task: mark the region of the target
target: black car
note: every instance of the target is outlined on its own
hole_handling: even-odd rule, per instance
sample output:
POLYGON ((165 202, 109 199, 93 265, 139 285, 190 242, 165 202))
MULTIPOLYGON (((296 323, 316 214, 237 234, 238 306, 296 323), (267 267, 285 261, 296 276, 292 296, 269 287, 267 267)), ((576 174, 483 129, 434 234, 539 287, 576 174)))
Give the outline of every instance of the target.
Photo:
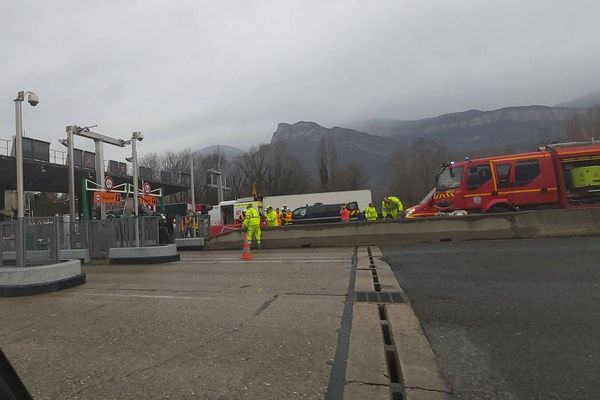
MULTIPOLYGON (((340 212, 342 204, 324 204, 318 203, 313 205, 296 208, 293 212, 293 224, 332 223, 337 222, 341 222, 340 212)), ((357 220, 361 218, 361 216, 357 202, 345 203, 347 208, 351 213, 351 220, 357 220)))

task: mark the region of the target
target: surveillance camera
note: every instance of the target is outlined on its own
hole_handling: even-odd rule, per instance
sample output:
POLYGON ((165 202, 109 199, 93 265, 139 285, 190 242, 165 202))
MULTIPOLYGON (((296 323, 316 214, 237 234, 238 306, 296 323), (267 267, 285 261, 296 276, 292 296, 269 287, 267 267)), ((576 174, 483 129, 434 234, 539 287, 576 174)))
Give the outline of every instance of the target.
POLYGON ((31 91, 28 95, 28 101, 31 106, 35 106, 39 103, 39 99, 38 95, 32 92, 31 91))
POLYGON ((131 162, 132 162, 132 157, 128 157, 127 156, 126 161, 131 162))
POLYGON ((137 141, 142 141, 144 137, 142 132, 133 132, 133 138, 139 140, 137 141))

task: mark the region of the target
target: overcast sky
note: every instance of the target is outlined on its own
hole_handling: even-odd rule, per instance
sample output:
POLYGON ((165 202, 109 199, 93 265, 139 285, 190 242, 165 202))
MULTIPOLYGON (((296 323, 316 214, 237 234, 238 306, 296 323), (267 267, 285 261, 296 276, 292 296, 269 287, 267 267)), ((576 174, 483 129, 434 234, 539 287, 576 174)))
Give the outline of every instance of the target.
POLYGON ((599 0, 554 1, 544 0, 447 1, 403 0, 194 1, 84 1, 0 0, 0 126, 0 138, 9 139, 14 133, 14 98, 18 90, 35 90, 42 100, 37 108, 24 106, 24 124, 28 136, 45 139, 59 149, 56 139, 64 137, 65 125, 98 125, 97 132, 124 138, 137 129, 147 137, 140 147, 141 152, 199 148, 218 143, 246 148, 260 142, 268 142, 278 122, 314 121, 326 126, 341 126, 352 121, 373 118, 415 119, 474 108, 486 110, 512 105, 555 104, 600 89, 599 0))

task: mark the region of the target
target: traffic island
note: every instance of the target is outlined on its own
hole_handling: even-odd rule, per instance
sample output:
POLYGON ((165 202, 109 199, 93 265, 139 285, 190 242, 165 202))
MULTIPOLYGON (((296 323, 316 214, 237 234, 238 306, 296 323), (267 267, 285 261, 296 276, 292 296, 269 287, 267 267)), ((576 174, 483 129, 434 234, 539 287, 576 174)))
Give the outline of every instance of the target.
POLYGON ((60 290, 85 283, 86 279, 86 275, 82 272, 80 260, 76 259, 48 265, 27 267, 0 267, 0 296, 5 297, 24 296, 51 292, 60 290))
POLYGON ((197 237, 195 238, 181 238, 175 239, 175 243, 178 250, 182 251, 191 250, 203 250, 205 242, 203 237, 197 237))
MULTIPOLYGON (((90 259, 89 249, 60 249, 60 259, 63 260, 79 259, 82 264, 89 263, 90 259)), ((26 252, 26 259, 33 264, 45 264, 53 258, 50 250, 35 250, 26 252)), ((2 260, 5 265, 15 265, 16 261, 16 251, 4 251, 2 254, 2 260)))
POLYGON ((177 250, 177 244, 170 244, 164 246, 138 247, 109 248, 109 260, 110 264, 152 264, 172 262, 180 260, 180 256, 177 250))

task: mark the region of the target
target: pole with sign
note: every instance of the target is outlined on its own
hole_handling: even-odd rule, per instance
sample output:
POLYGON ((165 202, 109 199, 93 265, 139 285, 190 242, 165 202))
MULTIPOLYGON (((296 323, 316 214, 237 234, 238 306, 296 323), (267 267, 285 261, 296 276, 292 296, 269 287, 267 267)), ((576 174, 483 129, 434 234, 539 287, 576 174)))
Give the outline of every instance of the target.
POLYGON ((114 187, 114 181, 112 177, 108 176, 107 175, 104 179, 104 187, 106 191, 111 191, 114 187))

